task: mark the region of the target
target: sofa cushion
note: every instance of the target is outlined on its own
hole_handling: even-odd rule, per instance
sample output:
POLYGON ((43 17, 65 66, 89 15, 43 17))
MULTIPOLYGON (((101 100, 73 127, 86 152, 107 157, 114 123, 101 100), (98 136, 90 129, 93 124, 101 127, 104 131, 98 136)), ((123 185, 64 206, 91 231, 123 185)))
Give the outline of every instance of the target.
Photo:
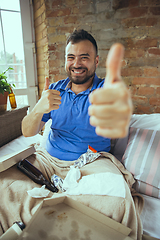
POLYGON ((132 127, 131 126, 128 140, 127 147, 123 156, 122 161, 127 170, 131 172, 136 180, 136 182, 135 187, 138 192, 151 196, 158 198, 160 198, 160 193, 159 195, 160 189, 160 146, 160 131, 145 129, 141 129, 132 127))
MULTIPOLYGON (((131 118, 130 125, 130 127, 140 128, 145 129, 160 130, 160 115, 159 113, 156 113, 152 114, 133 114, 131 118)), ((126 138, 116 139, 111 140, 111 151, 110 151, 117 159, 121 161, 127 145, 128 137, 129 136, 124 137, 126 138)))

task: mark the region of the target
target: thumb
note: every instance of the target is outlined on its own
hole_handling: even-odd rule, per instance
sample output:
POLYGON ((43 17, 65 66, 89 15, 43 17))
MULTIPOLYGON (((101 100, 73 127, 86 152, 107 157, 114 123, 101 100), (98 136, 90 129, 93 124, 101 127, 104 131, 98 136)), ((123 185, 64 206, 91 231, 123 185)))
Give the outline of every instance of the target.
POLYGON ((47 90, 49 87, 50 83, 49 82, 49 78, 47 77, 45 77, 45 82, 43 90, 47 90))
POLYGON ((123 45, 119 43, 116 43, 112 45, 110 50, 108 54, 108 56, 106 62, 106 66, 107 72, 105 80, 104 87, 107 87, 108 84, 113 84, 113 83, 121 81, 121 64, 124 54, 124 47, 123 45))

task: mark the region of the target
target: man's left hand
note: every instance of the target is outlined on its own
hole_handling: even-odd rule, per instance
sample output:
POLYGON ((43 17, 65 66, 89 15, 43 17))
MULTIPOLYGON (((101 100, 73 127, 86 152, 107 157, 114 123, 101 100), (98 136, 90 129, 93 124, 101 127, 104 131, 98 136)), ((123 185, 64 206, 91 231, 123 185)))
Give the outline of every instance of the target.
POLYGON ((107 73, 104 84, 103 88, 97 89, 90 94, 90 101, 92 105, 89 108, 90 124, 96 127, 96 133, 104 137, 111 138, 122 138, 126 136, 128 132, 129 125, 131 116, 132 115, 133 107, 130 93, 126 86, 121 77, 121 63, 123 58, 124 52, 124 46, 118 43, 112 46, 109 52, 108 57, 106 63, 107 73))

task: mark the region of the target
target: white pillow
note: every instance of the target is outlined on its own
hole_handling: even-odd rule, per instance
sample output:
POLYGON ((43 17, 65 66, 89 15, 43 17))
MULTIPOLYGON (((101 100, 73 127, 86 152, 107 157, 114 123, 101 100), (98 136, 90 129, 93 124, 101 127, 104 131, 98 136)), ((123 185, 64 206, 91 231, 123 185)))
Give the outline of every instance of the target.
POLYGON ((32 137, 25 137, 22 135, 19 137, 6 144, 0 148, 0 157, 1 157, 8 154, 19 151, 23 150, 23 149, 32 144, 40 142, 42 138, 42 135, 38 134, 32 137))
MULTIPOLYGON (((160 114, 158 113, 154 113, 156 114, 141 114, 143 115, 137 114, 133 114, 130 123, 130 127, 132 127, 142 129, 160 130, 160 114)), ((117 139, 113 140, 112 143, 113 145, 111 149, 111 153, 119 160, 121 161, 121 160, 126 148, 128 140, 128 136, 124 137, 126 138, 117 139)))
POLYGON ((160 130, 160 114, 158 113, 154 113, 156 114, 141 114, 143 115, 137 114, 133 114, 131 119, 130 126, 131 127, 139 128, 143 129, 160 130))

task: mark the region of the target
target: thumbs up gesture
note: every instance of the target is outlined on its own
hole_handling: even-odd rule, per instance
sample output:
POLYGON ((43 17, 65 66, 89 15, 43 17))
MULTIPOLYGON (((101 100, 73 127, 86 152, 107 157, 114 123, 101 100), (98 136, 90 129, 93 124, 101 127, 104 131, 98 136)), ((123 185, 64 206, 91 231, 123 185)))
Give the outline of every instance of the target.
POLYGON ((40 99, 37 104, 37 108, 39 113, 47 113, 53 110, 54 110, 58 109, 60 104, 61 104, 61 99, 60 92, 56 90, 52 89, 48 89, 50 84, 49 83, 49 78, 47 77, 46 76, 45 81, 44 87, 41 98, 40 99))
POLYGON ((124 46, 118 43, 112 46, 109 52, 106 63, 107 72, 103 88, 97 89, 90 94, 90 101, 92 105, 89 108, 90 124, 96 127, 96 133, 104 137, 111 138, 124 138, 127 134, 133 107, 131 98, 130 93, 123 81, 121 77, 121 62, 123 58, 124 52, 124 46))

